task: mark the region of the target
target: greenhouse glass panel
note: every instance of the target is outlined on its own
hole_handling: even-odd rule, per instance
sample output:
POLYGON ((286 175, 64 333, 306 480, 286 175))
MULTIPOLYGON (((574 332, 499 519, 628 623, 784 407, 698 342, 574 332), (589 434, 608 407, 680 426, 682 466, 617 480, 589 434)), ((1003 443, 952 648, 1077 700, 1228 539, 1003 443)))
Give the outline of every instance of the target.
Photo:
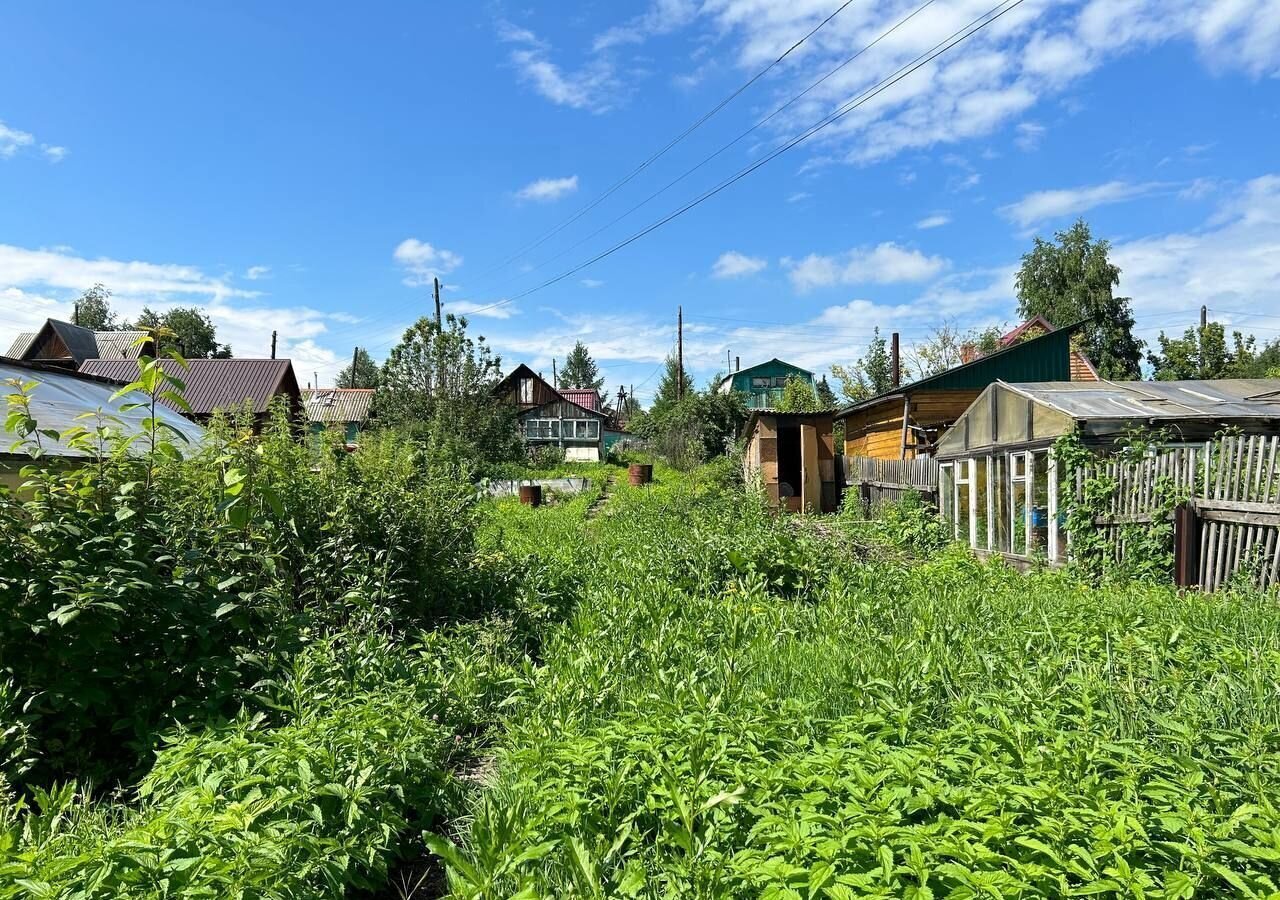
POLYGON ((1028 399, 1009 390, 1001 389, 996 392, 997 404, 997 430, 998 442, 1002 444, 1016 444, 1027 440, 1027 423, 1028 399))
POLYGON ((1002 552, 1010 552, 1009 503, 1010 491, 1008 477, 1008 468, 1004 456, 993 456, 991 460, 992 472, 990 491, 992 502, 992 514, 995 536, 992 549, 1002 552))
POLYGON ((1031 483, 1030 494, 1031 498, 1031 553, 1047 553, 1050 523, 1049 518, 1049 499, 1048 483, 1049 469, 1047 452, 1037 452, 1032 454, 1031 483))
POLYGON ((987 459, 972 459, 971 464, 974 480, 976 530, 974 546, 978 549, 989 549, 988 540, 988 505, 989 501, 988 484, 988 472, 987 459))

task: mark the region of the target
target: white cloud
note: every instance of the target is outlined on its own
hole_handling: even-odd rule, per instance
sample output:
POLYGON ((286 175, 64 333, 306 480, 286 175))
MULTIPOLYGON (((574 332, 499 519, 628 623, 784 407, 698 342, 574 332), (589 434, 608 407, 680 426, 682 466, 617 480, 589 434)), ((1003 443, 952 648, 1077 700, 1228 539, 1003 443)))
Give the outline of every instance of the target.
POLYGON ((41 146, 42 152, 51 163, 61 162, 69 152, 66 147, 45 144, 41 146))
POLYGON ((605 285, 604 281, 592 278, 585 278, 580 281, 581 285, 589 289, 596 289, 605 285))
POLYGON ((1016 130, 1015 145, 1020 149, 1027 152, 1033 151, 1039 147, 1047 130, 1044 126, 1033 122, 1024 122, 1017 125, 1016 130))
POLYGON ((301 306, 270 307, 260 303, 256 292, 239 289, 191 265, 81 257, 68 247, 32 249, 0 244, 0 354, 20 332, 33 330, 49 317, 69 320, 75 298, 85 289, 100 281, 112 291, 111 305, 123 319, 135 319, 145 305, 160 312, 175 305, 198 305, 213 319, 220 341, 230 343, 237 357, 267 357, 273 329, 280 335, 279 355, 294 357, 298 377, 305 382, 317 370, 331 382, 343 360, 315 342, 329 332, 329 323, 351 318, 301 306))
POLYGON ((951 219, 949 215, 944 213, 939 213, 925 217, 916 223, 916 229, 926 230, 944 226, 950 223, 951 219))
POLYGON ((493 305, 499 301, 480 302, 465 300, 449 300, 444 305, 444 312, 463 316, 480 317, 505 320, 519 314, 519 308, 511 304, 493 305))
POLYGON ((787 203, 798 203, 810 198, 813 194, 803 191, 793 193, 787 197, 787 203))
POLYGON ((1024 228, 1029 228, 1048 220, 1081 213, 1099 206, 1122 202, 1149 194, 1166 186, 1156 183, 1133 184, 1120 181, 1113 181, 1104 184, 1067 189, 1048 190, 1031 193, 1014 203, 1001 207, 998 211, 1007 219, 1024 228))
POLYGON ((886 242, 870 248, 855 248, 842 255, 830 256, 812 254, 798 261, 787 259, 783 260, 795 289, 801 292, 823 287, 872 283, 882 284, 925 281, 936 276, 948 266, 947 260, 938 256, 929 256, 917 250, 905 248, 892 242, 886 242))
POLYGON ((245 278, 249 280, 259 280, 268 277, 272 269, 268 266, 262 265, 256 265, 248 268, 245 273, 245 278))
POLYGON ((435 247, 431 244, 414 238, 406 238, 393 251, 393 259, 406 270, 407 274, 403 281, 407 286, 415 287, 431 283, 433 278, 448 274, 462 265, 463 260, 461 256, 451 251, 435 247))
POLYGON ((717 259, 712 268, 712 276, 718 279, 727 279, 743 277, 756 274, 766 268, 768 263, 762 258, 748 256, 735 251, 729 251, 724 253, 717 259))
POLYGON ((691 0, 654 0, 647 11, 623 24, 610 28, 596 37, 593 43, 593 49, 598 52, 623 44, 639 44, 653 36, 667 34, 690 23, 696 18, 700 4, 691 0))
POLYGON ((544 98, 555 104, 600 113, 607 111, 615 104, 622 88, 611 61, 599 56, 589 60, 575 71, 566 71, 550 59, 551 47, 529 29, 515 26, 508 22, 499 22, 498 27, 498 39, 518 46, 511 51, 510 60, 522 79, 544 98))
POLYGON ((3 121, 0 121, 0 158, 11 158, 17 154, 19 150, 34 143, 34 136, 30 133, 11 128, 5 125, 3 121))
POLYGON ((577 175, 560 178, 545 178, 539 179, 521 188, 516 194, 517 199, 528 201, 550 202, 577 191, 579 182, 577 175))

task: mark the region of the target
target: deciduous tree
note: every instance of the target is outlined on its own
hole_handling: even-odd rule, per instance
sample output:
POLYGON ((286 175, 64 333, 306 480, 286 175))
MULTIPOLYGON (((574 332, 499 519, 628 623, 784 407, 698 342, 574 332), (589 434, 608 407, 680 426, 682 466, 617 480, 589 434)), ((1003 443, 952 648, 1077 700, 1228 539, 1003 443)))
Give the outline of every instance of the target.
POLYGON ((1129 298, 1115 296, 1114 289, 1119 283, 1120 269, 1109 261, 1110 242, 1093 238, 1087 224, 1079 219, 1069 230, 1056 233, 1056 243, 1036 237, 1033 249, 1023 257, 1016 283, 1020 314, 1026 318, 1041 314, 1053 325, 1060 328, 1082 321, 1086 322, 1079 337, 1079 346, 1094 363, 1103 379, 1134 379, 1140 377, 1143 342, 1133 336, 1134 319, 1129 298))
POLYGON ((177 306, 160 313, 145 306, 132 327, 144 330, 166 329, 173 334, 161 337, 159 349, 161 353, 170 348, 175 349, 184 357, 189 359, 206 358, 230 358, 232 354, 230 344, 220 344, 217 340, 216 327, 209 316, 198 307, 193 306, 187 307, 177 306))
POLYGON ((338 386, 345 388, 363 388, 368 389, 377 387, 379 378, 379 368, 365 348, 358 348, 355 352, 355 357, 353 363, 349 364, 340 371, 337 382, 338 386))

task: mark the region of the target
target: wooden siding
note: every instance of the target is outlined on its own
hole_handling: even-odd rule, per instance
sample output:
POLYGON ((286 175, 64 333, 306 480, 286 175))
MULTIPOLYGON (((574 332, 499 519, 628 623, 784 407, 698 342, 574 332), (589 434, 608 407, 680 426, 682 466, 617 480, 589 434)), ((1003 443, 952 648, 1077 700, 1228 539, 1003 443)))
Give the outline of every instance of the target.
POLYGON ((799 496, 781 497, 779 469, 779 416, 761 412, 755 420, 747 439, 744 455, 744 474, 748 482, 758 476, 769 507, 796 512, 807 510, 835 511, 839 503, 840 490, 837 480, 832 418, 830 414, 786 415, 783 422, 796 428, 801 462, 800 484, 793 486, 799 496))
MULTIPOLYGON (((876 459, 915 459, 917 439, 914 431, 908 431, 906 454, 903 453, 903 428, 904 396, 886 397, 882 402, 863 410, 859 410, 846 418, 845 456, 850 457, 868 457, 876 459)), ((982 391, 975 389, 912 392, 905 395, 910 398, 910 425, 930 429, 942 429, 957 420, 982 391)))

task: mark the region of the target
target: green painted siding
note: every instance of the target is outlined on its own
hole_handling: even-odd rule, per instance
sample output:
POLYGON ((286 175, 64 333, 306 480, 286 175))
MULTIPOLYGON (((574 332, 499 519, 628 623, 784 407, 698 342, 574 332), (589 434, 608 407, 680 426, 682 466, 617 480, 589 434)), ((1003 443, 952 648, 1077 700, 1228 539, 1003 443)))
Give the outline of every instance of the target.
POLYGON ((745 395, 747 409, 771 409, 776 407, 781 400, 783 389, 788 378, 795 377, 807 382, 811 386, 815 385, 813 373, 782 361, 775 359, 733 373, 730 384, 731 390, 745 395))
POLYGON ((1074 329, 1059 329, 924 380, 907 386, 911 389, 927 388, 935 390, 983 389, 997 380, 1014 383, 1069 381, 1071 376, 1070 355, 1070 341, 1074 329))

